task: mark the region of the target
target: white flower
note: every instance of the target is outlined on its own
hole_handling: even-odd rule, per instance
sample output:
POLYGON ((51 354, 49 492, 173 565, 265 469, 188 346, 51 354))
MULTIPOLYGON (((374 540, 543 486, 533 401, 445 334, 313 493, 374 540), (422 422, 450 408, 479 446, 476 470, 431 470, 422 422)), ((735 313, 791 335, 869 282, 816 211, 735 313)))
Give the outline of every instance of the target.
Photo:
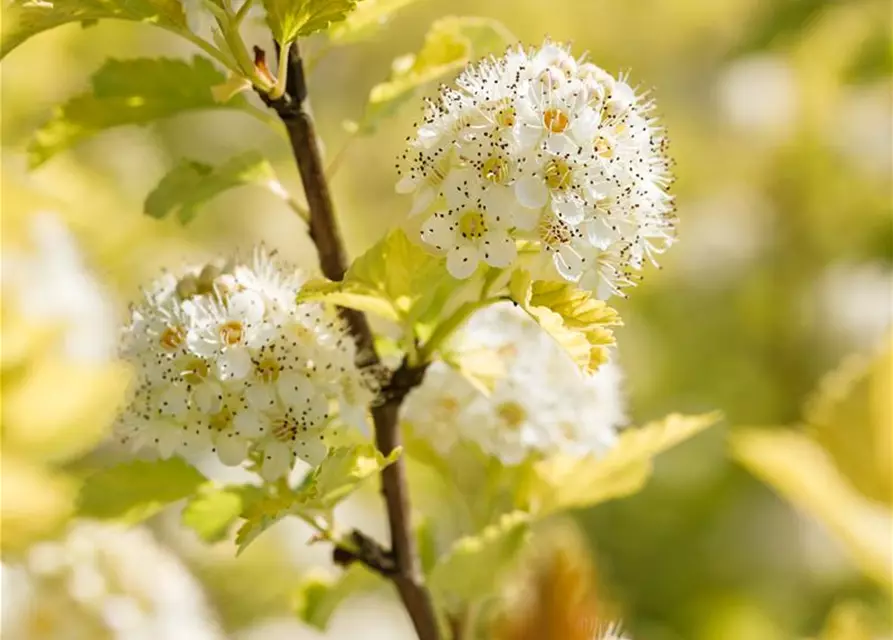
POLYGON ((2 565, 3 614, 0 618, 0 633, 5 637, 27 640, 43 640, 79 638, 105 638, 123 640, 162 638, 173 640, 220 640, 224 635, 215 622, 199 585, 171 553, 159 546, 147 530, 125 528, 83 521, 73 524, 63 539, 34 544, 20 563, 2 565))
POLYGON ((164 458, 173 455, 191 456, 213 450, 225 465, 238 465, 250 458, 258 465, 263 476, 271 479, 287 474, 297 457, 315 465, 325 456, 338 406, 347 408, 353 422, 359 407, 367 406, 372 395, 364 374, 355 365, 355 347, 339 318, 318 305, 294 302, 303 281, 298 272, 284 267, 261 249, 248 262, 192 269, 178 279, 168 275, 147 291, 145 303, 134 310, 132 323, 125 332, 124 357, 136 366, 137 378, 129 403, 115 427, 119 440, 133 447, 151 449, 164 458))
POLYGON ((507 465, 516 465, 528 459, 562 453, 575 456, 604 454, 616 441, 616 429, 625 422, 620 370, 614 363, 603 364, 592 376, 583 375, 560 346, 533 321, 513 305, 507 303, 492 306, 474 315, 453 341, 454 356, 464 369, 479 380, 485 389, 474 384, 459 371, 442 362, 431 365, 421 386, 410 392, 401 411, 401 419, 442 455, 449 455, 459 443, 470 443, 507 465))
MULTIPOLYGON (((592 63, 575 60, 566 46, 547 41, 540 49, 510 48, 502 58, 485 60, 466 69, 456 80, 457 88, 443 87, 437 99, 427 101, 423 120, 403 157, 403 173, 396 190, 413 195, 411 214, 434 211, 421 233, 423 242, 446 254, 451 273, 457 278, 469 278, 480 260, 500 269, 520 259, 507 245, 523 240, 553 261, 552 277, 576 281, 606 293, 615 293, 637 281, 627 273, 640 270, 674 241, 674 202, 668 191, 671 181, 664 133, 650 114, 654 102, 628 85, 625 77, 615 78, 592 63), (494 228, 492 221, 500 220, 499 239, 504 249, 489 261, 477 244, 469 245, 466 233, 451 241, 450 234, 456 235, 462 213, 474 209, 483 215, 488 231, 494 228), (465 208, 455 200, 465 197, 465 208), (605 268, 605 255, 612 266, 605 268)), ((468 217, 465 229, 482 230, 468 217)))

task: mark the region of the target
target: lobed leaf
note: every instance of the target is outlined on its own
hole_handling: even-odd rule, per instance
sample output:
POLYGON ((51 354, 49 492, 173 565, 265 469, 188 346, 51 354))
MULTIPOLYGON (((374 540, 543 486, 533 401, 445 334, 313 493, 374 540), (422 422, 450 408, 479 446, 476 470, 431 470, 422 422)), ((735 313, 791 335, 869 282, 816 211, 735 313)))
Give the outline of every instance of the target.
POLYGON ((540 516, 563 510, 586 507, 635 493, 645 485, 651 473, 654 457, 713 425, 721 418, 718 412, 693 416, 672 414, 660 421, 624 431, 613 448, 601 458, 591 456, 580 458, 563 455, 555 456, 534 464, 526 484, 519 492, 519 500, 522 506, 540 516))
POLYGON ((352 12, 342 21, 332 27, 329 34, 330 40, 336 44, 348 44, 360 41, 373 35, 380 28, 388 22, 394 13, 408 5, 419 0, 362 0, 352 12))
POLYGON ((276 40, 282 45, 293 42, 300 36, 307 36, 326 29, 333 23, 344 20, 350 12, 356 8, 357 0, 262 0, 267 13, 267 22, 276 40))
POLYGON ((341 283, 318 280, 305 284, 298 296, 298 302, 322 301, 371 313, 393 321, 411 321, 420 317, 445 289, 454 285, 443 265, 443 261, 411 242, 402 229, 395 229, 353 262, 341 283))
POLYGON ((62 25, 77 22, 89 24, 100 19, 117 19, 148 23, 174 31, 189 32, 183 6, 180 0, 56 0, 52 2, 33 0, 15 0, 3 7, 2 35, 0 35, 0 59, 27 40, 38 34, 62 25))
POLYGON ((305 578, 295 593, 295 610, 300 620, 315 628, 325 632, 331 617, 339 605, 352 596, 373 590, 383 584, 383 579, 358 563, 354 563, 336 578, 325 576, 310 575, 305 578))
POLYGON ((134 461, 98 471, 86 478, 79 496, 77 512, 80 517, 119 521, 130 524, 139 522, 153 515, 172 503, 192 495, 207 480, 200 472, 179 457, 166 460, 150 461, 134 461))
POLYGON ((252 504, 262 497, 264 491, 259 487, 250 485, 218 487, 209 485, 199 490, 197 494, 190 498, 183 511, 181 520, 183 524, 197 533, 200 538, 209 543, 220 541, 226 537, 231 527, 247 509, 252 504))
POLYGON ((212 88, 224 82, 224 75, 206 58, 195 56, 191 61, 165 58, 122 60, 109 60, 91 77, 91 91, 73 98, 55 110, 52 118, 37 131, 28 148, 29 165, 36 167, 58 153, 70 148, 85 139, 110 128, 128 125, 143 125, 190 110, 240 106, 247 104, 240 95, 224 105, 216 100, 212 88))
POLYGON ((373 87, 370 93, 366 110, 359 124, 359 130, 364 133, 372 133, 382 119, 396 113, 400 106, 412 98, 418 90, 429 83, 459 71, 473 59, 489 54, 501 53, 515 38, 501 22, 487 18, 447 16, 434 22, 427 33, 421 50, 415 54, 407 54, 394 60, 389 78, 373 87))
POLYGON ((307 518, 328 517, 335 506, 359 488, 361 484, 395 461, 401 452, 398 448, 385 458, 371 443, 357 446, 332 448, 322 463, 311 471, 296 489, 284 491, 254 501, 244 513, 245 522, 238 531, 236 540, 239 554, 260 534, 274 524, 288 515, 299 515, 307 518))
POLYGON ((531 280, 529 273, 523 270, 517 270, 511 275, 510 294, 513 300, 522 306, 568 353, 577 365, 586 373, 592 373, 608 359, 608 348, 616 342, 611 327, 623 324, 618 313, 604 302, 593 297, 591 293, 568 283, 562 283, 531 280))
POLYGON ((144 204, 144 213, 155 218, 163 218, 174 215, 184 224, 192 220, 203 205, 226 190, 241 186, 253 184, 264 187, 279 197, 287 197, 270 164, 259 152, 250 151, 232 157, 220 165, 214 166, 191 160, 183 160, 168 172, 148 196, 144 204))
POLYGON ((513 512, 502 516, 498 522, 487 527, 475 536, 464 537, 456 541, 449 550, 432 569, 429 579, 429 585, 434 592, 447 599, 462 602, 477 600, 493 592, 500 578, 521 550, 528 537, 530 525, 529 515, 521 512, 513 512))

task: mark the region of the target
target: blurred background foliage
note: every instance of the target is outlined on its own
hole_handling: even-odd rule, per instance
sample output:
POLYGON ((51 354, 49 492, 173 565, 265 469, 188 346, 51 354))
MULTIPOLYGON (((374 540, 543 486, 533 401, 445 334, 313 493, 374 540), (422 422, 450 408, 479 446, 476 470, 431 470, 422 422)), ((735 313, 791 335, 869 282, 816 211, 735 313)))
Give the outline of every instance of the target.
MULTIPOLYGON (((523 42, 536 43, 545 35, 566 41, 611 72, 629 70, 634 83, 654 88, 676 160, 680 244, 628 299, 615 303, 626 322, 618 338, 635 423, 672 413, 723 409, 727 423, 663 458, 647 490, 630 499, 604 505, 577 517, 592 547, 599 580, 621 605, 629 634, 640 640, 769 640, 792 637, 871 638, 820 630, 829 615, 840 630, 866 617, 880 630, 890 625, 889 597, 863 576, 823 525, 793 508, 726 456, 726 435, 739 427, 800 428, 807 396, 846 354, 872 352, 883 340, 893 312, 893 234, 891 230, 891 174, 893 167, 891 8, 887 0, 673 0, 556 0, 546 3, 529 0, 419 0, 404 9, 371 41, 330 49, 322 39, 312 41, 311 96, 327 152, 341 163, 332 187, 348 245, 355 256, 406 215, 407 202, 393 193, 394 163, 420 107, 408 104, 373 135, 352 137, 344 121, 360 119, 369 89, 387 76, 393 58, 419 49, 429 23, 447 13, 498 18, 523 42)), ((189 113, 146 128, 115 128, 28 172, 25 146, 57 105, 86 88, 89 77, 106 58, 193 55, 192 45, 142 25, 107 22, 86 28, 67 26, 32 39, 2 62, 2 238, 4 250, 27 245, 27 223, 37 210, 56 211, 74 231, 91 266, 118 298, 120 311, 160 266, 199 261, 223 250, 265 242, 311 270, 316 258, 299 220, 278 197, 254 186, 232 191, 214 200, 189 227, 142 216, 143 198, 180 158, 210 162, 251 148, 264 152, 286 188, 300 200, 300 183, 284 139, 257 120, 236 111, 189 113)), ((203 580, 227 629, 243 628, 289 607, 289 576, 279 569, 282 552, 296 558, 294 571, 324 558, 324 551, 304 550, 301 529, 291 529, 235 561, 229 547, 205 549, 175 533, 176 525, 162 517, 154 525, 203 580)), ((63 516, 75 476, 59 476, 56 468, 96 442, 90 406, 74 421, 83 443, 59 445, 61 437, 23 441, 12 390, 41 366, 40 353, 18 353, 22 340, 4 291, 3 356, 3 421, 4 549, 16 540, 8 516, 10 474, 23 474, 37 483, 27 503, 63 516)), ((815 436, 848 475, 855 464, 835 449, 869 436, 855 427, 844 436, 815 436)), ((31 398, 72 386, 31 375, 31 398)), ((845 430, 860 419, 859 402, 839 420, 845 430)), ((250 32, 257 44, 271 49, 260 23, 250 32)), ((878 427, 888 435, 876 445, 890 448, 889 412, 878 427)), ((891 401, 889 376, 876 401, 891 401)), ((890 496, 889 457, 881 490, 890 496)), ((889 517, 883 525, 887 544, 893 539, 889 517)), ((368 506, 351 507, 368 520, 368 506)))

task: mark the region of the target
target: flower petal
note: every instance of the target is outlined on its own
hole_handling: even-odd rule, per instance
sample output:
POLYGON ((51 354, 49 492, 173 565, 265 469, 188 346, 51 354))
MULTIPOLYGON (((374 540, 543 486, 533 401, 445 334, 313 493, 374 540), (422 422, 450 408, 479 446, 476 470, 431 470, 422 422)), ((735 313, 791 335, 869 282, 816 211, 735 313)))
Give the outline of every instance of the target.
POLYGON ((423 226, 421 230, 421 239, 426 243, 441 251, 445 251, 450 249, 456 245, 456 222, 454 213, 446 211, 441 211, 432 215, 423 226))
POLYGON ((416 190, 419 181, 415 176, 415 174, 410 172, 402 176, 400 180, 396 183, 395 188, 396 192, 400 194, 406 194, 411 193, 416 190))
POLYGON ((241 291, 230 296, 227 302, 227 313, 233 319, 246 323, 251 324, 260 322, 264 318, 265 307, 263 299, 258 292, 251 291, 241 291))
POLYGON ((232 432, 226 432, 218 435, 215 445, 216 453, 222 464, 229 466, 236 466, 242 463, 246 458, 248 453, 249 441, 243 437, 239 436, 232 432))
POLYGON ((425 184, 416 191, 413 198, 413 204, 409 214, 411 216, 416 215, 426 210, 434 200, 436 195, 435 189, 429 185, 425 184))
POLYGON ((518 180, 515 184, 515 195, 518 201, 522 206, 533 209, 539 209, 546 205, 549 198, 549 191, 544 181, 536 176, 527 176, 518 180))
POLYGON ((471 276, 475 271, 479 262, 479 253, 477 248, 470 245, 452 247, 449 252, 447 258, 447 269, 454 278, 461 279, 465 279, 471 276))
POLYGON ((487 264, 497 268, 503 268, 507 267, 513 263, 517 256, 517 248, 515 243, 511 237, 503 231, 490 231, 483 236, 481 245, 484 252, 484 259, 487 264))
POLYGON ((219 375, 222 380, 235 379, 243 379, 248 376, 252 369, 252 363, 250 354, 247 349, 240 347, 232 347, 225 350, 218 358, 217 365, 219 375))
POLYGON ((293 455, 291 450, 287 445, 271 439, 264 444, 263 453, 263 460, 261 466, 261 476, 266 480, 273 481, 289 473, 292 467, 293 459, 293 455))

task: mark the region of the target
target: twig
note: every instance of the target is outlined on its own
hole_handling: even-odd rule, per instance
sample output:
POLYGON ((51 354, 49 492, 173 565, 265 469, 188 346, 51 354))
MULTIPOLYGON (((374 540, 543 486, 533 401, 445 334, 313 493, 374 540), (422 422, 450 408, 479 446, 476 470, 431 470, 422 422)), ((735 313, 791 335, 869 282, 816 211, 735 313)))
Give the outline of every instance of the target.
MULTIPOLYGON (((343 279, 347 263, 346 254, 337 224, 313 121, 307 107, 307 89, 303 65, 296 44, 289 50, 288 58, 278 63, 288 64, 284 95, 274 100, 264 93, 260 94, 265 103, 274 110, 285 125, 301 177, 310 213, 309 234, 317 248, 321 269, 324 275, 335 282, 343 279)), ((378 547, 358 545, 361 552, 355 557, 392 580, 421 640, 440 640, 440 633, 432 598, 424 583, 411 526, 404 462, 400 459, 382 471, 382 491, 386 502, 391 534, 391 551, 383 551, 378 547)), ((399 446, 398 410, 407 393, 421 382, 424 368, 410 367, 405 362, 384 386, 382 403, 373 408, 377 448, 386 456, 399 446)), ((340 313, 347 322, 358 349, 358 361, 361 366, 379 365, 380 361, 375 349, 371 330, 364 314, 351 309, 341 309, 340 313)), ((351 554, 343 549, 336 549, 335 560, 343 564, 349 562, 351 554)), ((368 538, 355 533, 354 542, 369 542, 368 538)))

